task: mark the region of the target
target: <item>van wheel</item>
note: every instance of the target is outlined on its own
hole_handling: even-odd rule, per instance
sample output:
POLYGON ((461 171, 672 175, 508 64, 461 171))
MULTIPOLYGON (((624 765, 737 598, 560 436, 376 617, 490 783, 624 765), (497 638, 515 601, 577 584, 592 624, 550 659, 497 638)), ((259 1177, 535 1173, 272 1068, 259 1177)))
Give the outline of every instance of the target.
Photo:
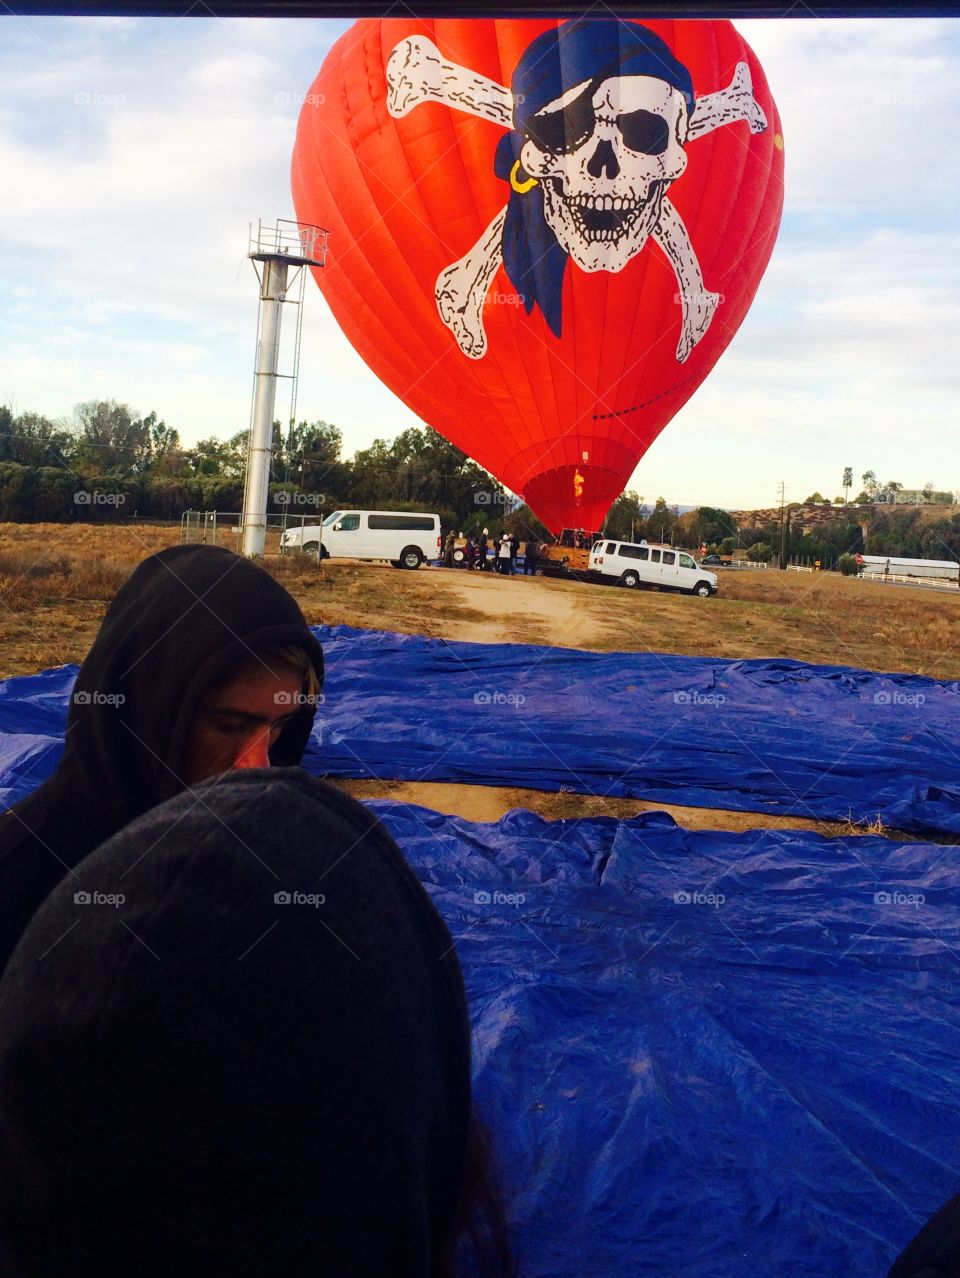
POLYGON ((316 554, 320 544, 316 541, 309 541, 301 547, 302 552, 305 553, 316 554))
POLYGON ((692 593, 700 597, 709 597, 712 592, 708 583, 704 581, 700 581, 693 589, 692 593))
POLYGON ((640 583, 640 579, 638 573, 632 570, 628 570, 621 575, 620 584, 628 588, 637 588, 640 583))
POLYGON ((419 548, 415 547, 406 547, 402 553, 400 559, 400 564, 402 568, 413 570, 418 569, 423 560, 423 556, 419 548))

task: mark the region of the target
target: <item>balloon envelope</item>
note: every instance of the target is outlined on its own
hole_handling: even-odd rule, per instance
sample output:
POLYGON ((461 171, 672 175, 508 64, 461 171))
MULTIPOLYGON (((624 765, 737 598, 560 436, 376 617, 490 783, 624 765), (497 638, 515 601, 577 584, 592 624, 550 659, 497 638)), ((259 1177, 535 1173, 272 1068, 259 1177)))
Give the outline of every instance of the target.
POLYGON ((299 220, 329 228, 328 264, 313 272, 339 324, 367 364, 414 412, 523 497, 549 527, 597 528, 648 447, 709 372, 742 322, 772 252, 783 205, 783 143, 777 111, 756 56, 727 21, 396 20, 357 22, 333 47, 304 101, 292 160, 293 197, 299 220))

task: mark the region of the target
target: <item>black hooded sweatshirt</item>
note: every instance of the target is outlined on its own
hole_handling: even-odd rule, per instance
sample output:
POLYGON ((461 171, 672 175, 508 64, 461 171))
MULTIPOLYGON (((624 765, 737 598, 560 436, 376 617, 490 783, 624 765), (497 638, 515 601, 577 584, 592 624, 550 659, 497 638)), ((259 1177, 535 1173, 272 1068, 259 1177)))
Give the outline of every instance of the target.
MULTIPOLYGON (((83 857, 129 821, 182 789, 181 777, 189 733, 199 701, 233 667, 265 649, 293 643, 305 649, 322 684, 323 654, 293 597, 263 569, 223 548, 181 545, 152 556, 138 566, 110 603, 95 642, 81 665, 68 712, 64 755, 54 774, 31 795, 0 815, 0 971, 35 910, 64 875, 71 878, 83 857)), ((312 724, 316 705, 304 703, 282 732, 269 754, 273 765, 299 764, 312 724)))
POLYGON ((0 981, 0 1247, 10 1272, 34 1278, 157 1278, 199 1273, 208 1278, 429 1278, 454 1229, 464 1178, 470 1107, 469 1027, 460 969, 448 930, 387 832, 352 798, 297 769, 236 772, 157 806, 85 859, 75 880, 61 882, 35 914, 0 981))

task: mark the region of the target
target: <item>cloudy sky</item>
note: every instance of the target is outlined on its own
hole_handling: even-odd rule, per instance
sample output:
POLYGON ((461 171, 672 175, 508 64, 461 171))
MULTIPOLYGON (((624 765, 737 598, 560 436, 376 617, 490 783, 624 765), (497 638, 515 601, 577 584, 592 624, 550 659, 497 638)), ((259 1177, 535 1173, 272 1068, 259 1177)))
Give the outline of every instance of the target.
MULTIPOLYGON (((62 418, 81 400, 112 397, 161 415, 189 444, 209 434, 225 437, 248 425, 255 339, 256 281, 246 255, 248 221, 293 216, 288 174, 298 109, 329 47, 348 24, 328 21, 0 18, 0 169, 2 173, 0 402, 62 418)), ((786 211, 778 245, 749 317, 713 373, 647 453, 631 483, 648 500, 739 506, 772 505, 781 479, 797 501, 816 489, 835 497, 845 464, 914 487, 960 488, 956 395, 960 381, 960 115, 960 20, 786 21, 736 24, 761 59, 782 117, 787 159, 786 211)), ((417 419, 370 373, 343 338, 311 281, 304 318, 298 416, 338 423, 349 451, 400 431, 417 419)))

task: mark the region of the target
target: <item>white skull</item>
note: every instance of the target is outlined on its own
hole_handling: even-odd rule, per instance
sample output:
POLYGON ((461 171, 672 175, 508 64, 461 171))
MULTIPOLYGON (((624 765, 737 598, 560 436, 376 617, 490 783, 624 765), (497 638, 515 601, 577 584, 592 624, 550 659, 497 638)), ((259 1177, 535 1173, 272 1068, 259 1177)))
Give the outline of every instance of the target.
POLYGON ((643 247, 658 221, 665 188, 683 174, 688 160, 682 147, 686 139, 689 115, 684 96, 665 81, 649 76, 621 76, 607 79, 590 95, 590 82, 582 82, 546 106, 530 120, 520 155, 522 169, 542 183, 545 219, 568 254, 584 271, 620 271, 643 247))

